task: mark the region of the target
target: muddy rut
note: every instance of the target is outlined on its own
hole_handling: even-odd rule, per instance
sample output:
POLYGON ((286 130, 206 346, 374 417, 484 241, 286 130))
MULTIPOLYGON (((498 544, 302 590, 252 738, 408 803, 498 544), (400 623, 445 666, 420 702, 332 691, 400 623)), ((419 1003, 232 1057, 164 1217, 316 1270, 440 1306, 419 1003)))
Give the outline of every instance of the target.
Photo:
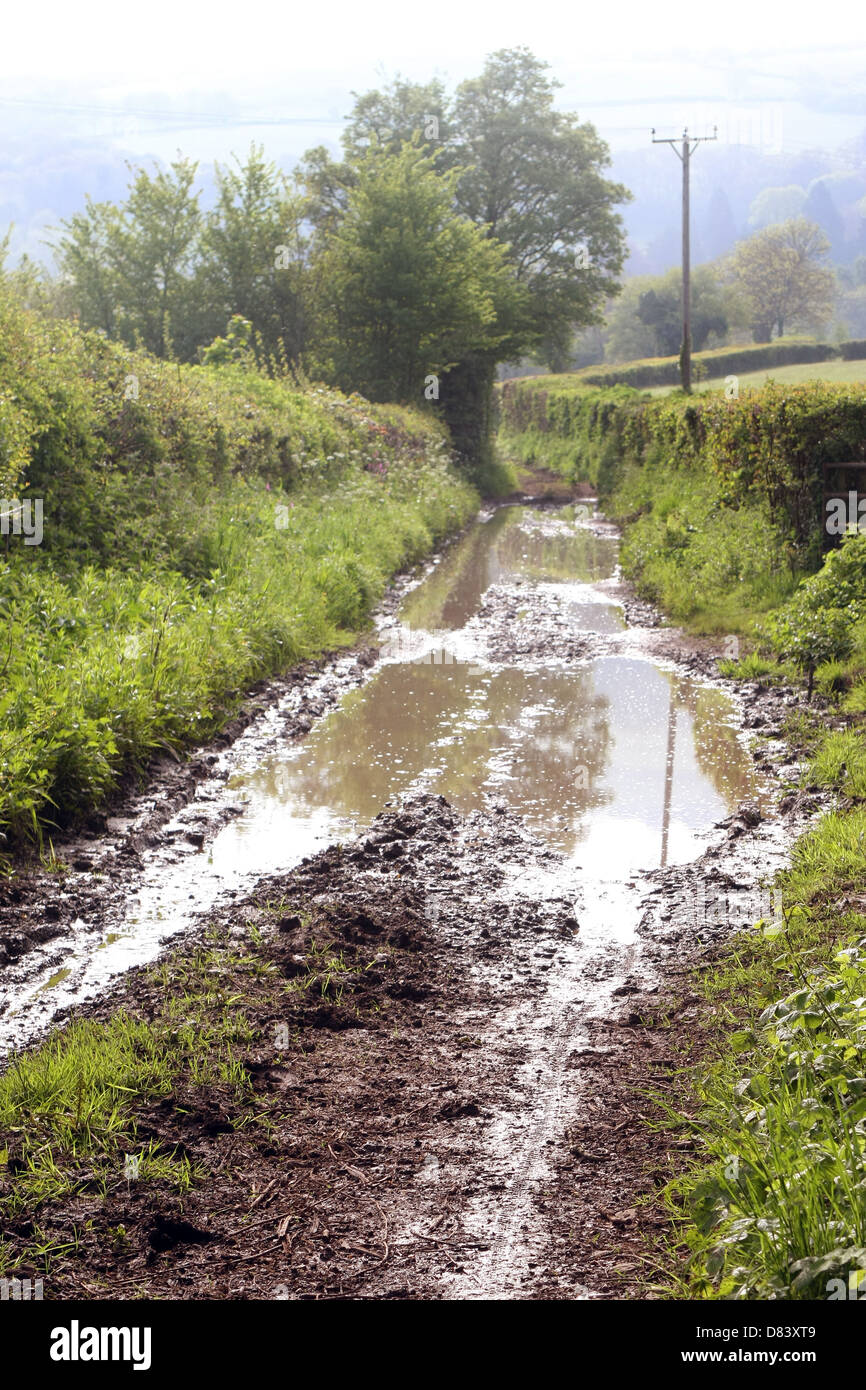
MULTIPOLYGON (((711 644, 685 640, 634 599, 617 572, 615 532, 586 505, 504 508, 490 513, 422 574, 397 584, 380 612, 374 645, 323 659, 252 695, 234 729, 188 763, 158 766, 147 790, 58 850, 66 869, 25 873, 0 888, 4 991, 0 1041, 8 1051, 34 1041, 69 1015, 163 1017, 167 993, 155 959, 182 983, 206 944, 220 998, 242 1000, 244 1089, 188 1084, 135 1114, 138 1138, 159 1153, 187 1156, 199 1177, 182 1198, 160 1181, 92 1180, 39 1214, 42 1233, 60 1244, 75 1229, 77 1252, 55 1261, 51 1297, 578 1299, 652 1297, 653 1251, 669 1227, 653 1196, 687 1155, 674 1132, 646 1127, 659 1111, 650 1093, 680 1096, 697 1009, 688 974, 720 951, 731 932, 773 911, 766 884, 821 803, 793 787, 799 771, 782 737, 794 692, 724 688, 711 644)), ((8 1238, 26 1248, 27 1221, 8 1238)))

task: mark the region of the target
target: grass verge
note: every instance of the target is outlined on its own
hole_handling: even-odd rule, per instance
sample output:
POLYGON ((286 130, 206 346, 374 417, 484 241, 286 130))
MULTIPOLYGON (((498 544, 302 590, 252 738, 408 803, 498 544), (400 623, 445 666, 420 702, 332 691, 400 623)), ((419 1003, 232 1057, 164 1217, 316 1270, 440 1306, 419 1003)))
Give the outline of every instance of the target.
POLYGON ((106 803, 124 775, 142 772, 154 754, 206 740, 232 715, 250 685, 326 648, 345 643, 364 626, 390 575, 428 554, 438 541, 464 524, 479 504, 478 491, 453 465, 447 432, 432 413, 380 405, 288 379, 273 380, 239 365, 205 368, 162 362, 27 309, 0 276, 0 493, 0 514, 18 516, 13 499, 41 509, 38 540, 4 522, 0 550, 0 851, 13 856, 28 846, 41 846, 44 833, 106 803))

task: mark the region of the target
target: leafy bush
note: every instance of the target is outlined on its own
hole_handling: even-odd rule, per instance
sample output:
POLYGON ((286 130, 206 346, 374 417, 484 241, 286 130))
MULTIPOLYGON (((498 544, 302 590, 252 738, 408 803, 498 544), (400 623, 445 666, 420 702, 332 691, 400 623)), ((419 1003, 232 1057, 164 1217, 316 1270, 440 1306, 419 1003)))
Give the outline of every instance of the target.
POLYGON ((783 658, 791 660, 812 679, 817 668, 848 656, 854 648, 857 625, 866 618, 866 535, 853 534, 846 537, 838 550, 831 552, 821 570, 803 581, 792 599, 765 626, 766 637, 783 658))
POLYGON ((432 415, 368 402, 319 387, 300 388, 227 362, 219 368, 180 368, 119 347, 96 335, 25 312, 0 280, 0 402, 14 402, 1 419, 18 422, 0 438, 10 488, 26 474, 32 494, 45 497, 45 543, 30 548, 9 536, 0 570, 0 836, 9 846, 39 839, 44 829, 106 802, 124 774, 141 770, 158 749, 183 747, 209 736, 228 718, 251 683, 341 640, 362 625, 390 575, 468 519, 479 500, 476 491, 451 468, 448 436, 432 415))

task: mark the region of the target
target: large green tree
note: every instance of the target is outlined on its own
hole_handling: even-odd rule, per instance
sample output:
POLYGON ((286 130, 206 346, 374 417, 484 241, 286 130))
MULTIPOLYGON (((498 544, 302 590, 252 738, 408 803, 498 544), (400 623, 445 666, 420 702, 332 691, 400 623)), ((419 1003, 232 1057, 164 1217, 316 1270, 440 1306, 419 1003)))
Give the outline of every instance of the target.
POLYGON ((834 275, 825 265, 830 245, 820 227, 804 218, 798 217, 768 228, 738 244, 731 258, 731 270, 734 280, 747 295, 752 307, 753 332, 757 341, 769 341, 774 330, 780 337, 787 328, 819 328, 832 316, 835 287, 834 275))
POLYGON ((72 301, 84 325, 98 327, 132 345, 138 342, 160 357, 175 351, 188 356, 197 333, 192 296, 192 272, 201 224, 198 192, 194 190, 197 165, 181 157, 167 168, 134 169, 127 199, 123 206, 88 201, 85 210, 64 221, 56 248, 59 269, 70 285, 72 301))
POLYGON ((319 259, 325 312, 318 348, 341 387, 360 389, 373 399, 407 401, 435 400, 446 397, 450 372, 474 352, 506 353, 514 349, 513 333, 526 306, 503 247, 465 217, 454 213, 454 190, 460 171, 437 172, 432 159, 415 143, 404 143, 396 153, 374 144, 359 162, 340 225, 322 244, 319 259))
POLYGON ((466 169, 458 184, 457 206, 507 246, 519 280, 530 291, 528 332, 537 343, 558 348, 574 327, 600 321, 604 300, 615 290, 624 259, 623 223, 614 206, 630 197, 624 186, 607 181, 602 172, 610 161, 608 149, 592 125, 554 107, 555 92, 562 85, 548 76, 548 65, 523 48, 497 52, 489 58, 480 77, 466 81, 457 90, 453 114, 456 156, 466 169))
POLYGON ((492 54, 479 77, 461 84, 450 100, 439 83, 413 84, 400 81, 356 99, 343 144, 343 161, 332 161, 322 148, 309 152, 303 169, 319 234, 329 236, 341 224, 364 152, 373 145, 392 151, 414 136, 439 172, 454 172, 453 213, 474 223, 488 240, 502 244, 521 296, 520 316, 470 352, 449 371, 442 403, 458 449, 474 458, 484 451, 484 428, 496 364, 531 350, 553 364, 561 363, 577 327, 602 320, 605 301, 616 292, 624 255, 623 225, 614 207, 629 196, 625 189, 603 177, 610 155, 593 127, 554 107, 557 84, 548 74, 548 65, 523 48, 492 54))

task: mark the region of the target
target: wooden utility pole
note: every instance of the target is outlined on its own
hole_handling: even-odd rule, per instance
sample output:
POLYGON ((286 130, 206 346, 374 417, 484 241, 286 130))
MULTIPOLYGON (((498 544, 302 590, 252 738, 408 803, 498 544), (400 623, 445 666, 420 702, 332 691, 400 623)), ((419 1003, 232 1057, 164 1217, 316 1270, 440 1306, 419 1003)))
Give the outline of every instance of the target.
POLYGON ((717 127, 714 127, 714 135, 705 137, 689 137, 687 129, 683 132, 680 151, 677 147, 677 141, 656 136, 654 127, 651 133, 653 143, 668 143, 681 160, 683 171, 682 200, 682 298, 683 334, 680 364, 682 389, 687 393, 691 393, 690 281, 690 158, 699 143, 717 139, 717 127))

